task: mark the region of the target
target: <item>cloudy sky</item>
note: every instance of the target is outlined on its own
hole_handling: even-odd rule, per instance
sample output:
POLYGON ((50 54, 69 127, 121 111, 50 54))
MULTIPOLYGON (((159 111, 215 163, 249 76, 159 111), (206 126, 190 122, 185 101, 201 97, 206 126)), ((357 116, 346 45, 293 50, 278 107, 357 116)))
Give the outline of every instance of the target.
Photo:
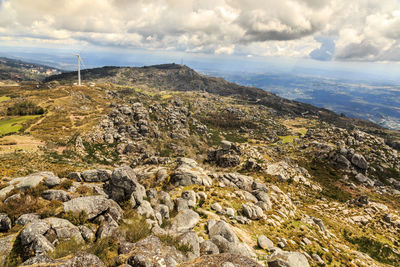
POLYGON ((400 62, 400 0, 199 0, 0 0, 0 47, 8 47, 77 48, 81 47, 130 50, 178 52, 190 54, 239 56, 246 57, 277 57, 311 59, 321 61, 344 62, 400 62))

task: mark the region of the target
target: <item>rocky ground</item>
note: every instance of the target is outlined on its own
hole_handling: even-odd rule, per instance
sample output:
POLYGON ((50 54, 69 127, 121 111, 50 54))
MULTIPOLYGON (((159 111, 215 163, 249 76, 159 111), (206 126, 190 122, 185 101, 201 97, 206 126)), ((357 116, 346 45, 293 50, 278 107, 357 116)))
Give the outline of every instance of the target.
POLYGON ((45 146, 35 151, 18 151, 0 154, 3 174, 0 185, 0 265, 9 266, 317 266, 400 266, 400 213, 400 158, 398 152, 380 134, 375 135, 361 127, 340 127, 313 114, 298 114, 229 95, 224 96, 202 90, 167 91, 157 70, 153 84, 137 86, 106 83, 81 88, 49 82, 37 91, 26 91, 26 97, 43 101, 46 112, 42 118, 25 127, 25 134, 44 142, 45 146), (54 121, 64 130, 49 133, 46 129, 54 121), (47 93, 52 98, 47 101, 37 95, 47 93))

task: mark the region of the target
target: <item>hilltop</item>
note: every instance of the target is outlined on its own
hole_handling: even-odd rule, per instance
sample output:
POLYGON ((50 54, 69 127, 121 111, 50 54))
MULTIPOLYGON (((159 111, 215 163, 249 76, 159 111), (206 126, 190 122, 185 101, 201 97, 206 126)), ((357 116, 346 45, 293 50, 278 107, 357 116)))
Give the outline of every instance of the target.
POLYGON ((0 57, 0 81, 15 81, 19 82, 22 81, 40 81, 46 77, 57 74, 60 74, 62 71, 56 68, 40 64, 26 62, 19 60, 2 57, 0 57))
POLYGON ((396 146, 400 133, 388 130, 369 122, 343 117, 328 110, 285 99, 260 89, 233 84, 219 78, 204 76, 185 66, 167 64, 139 68, 107 67, 82 71, 84 86, 75 86, 76 72, 50 76, 38 85, 0 86, 1 112, 0 130, 7 130, 0 139, 0 245, 0 264, 13 267, 23 263, 27 266, 74 266, 78 264, 92 266, 359 266, 398 266, 400 262, 398 234, 400 230, 400 157, 396 146))

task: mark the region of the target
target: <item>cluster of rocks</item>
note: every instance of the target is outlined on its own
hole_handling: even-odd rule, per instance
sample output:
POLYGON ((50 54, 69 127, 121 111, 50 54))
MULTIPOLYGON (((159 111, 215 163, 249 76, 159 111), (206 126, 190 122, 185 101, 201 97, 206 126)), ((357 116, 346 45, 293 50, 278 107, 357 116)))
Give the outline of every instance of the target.
MULTIPOLYGON (((400 159, 397 151, 385 144, 384 139, 358 130, 348 131, 344 129, 334 127, 330 127, 325 129, 313 129, 308 131, 304 139, 312 141, 304 144, 303 148, 307 148, 312 149, 315 157, 329 160, 332 164, 336 166, 349 177, 353 177, 357 182, 362 184, 367 187, 379 187, 383 186, 381 179, 383 175, 390 174, 392 169, 400 173, 400 159)), ((395 177, 388 177, 384 183, 391 184, 395 187, 398 183, 395 177)), ((380 191, 387 192, 387 189, 381 188, 380 191)))
MULTIPOLYGON (((173 199, 167 192, 153 188, 147 189, 138 181, 146 176, 127 166, 121 166, 113 170, 97 169, 71 173, 61 179, 52 173, 45 172, 12 179, 9 184, 21 190, 25 188, 33 188, 41 183, 50 188, 42 193, 43 199, 51 200, 56 199, 62 202, 62 212, 68 214, 85 214, 88 224, 76 226, 65 218, 53 217, 42 218, 36 214, 23 214, 13 223, 6 214, 0 214, 0 231, 8 233, 16 223, 23 228, 20 232, 0 239, 0 243, 7 243, 5 254, 10 253, 17 239, 21 246, 25 260, 24 265, 49 264, 56 266, 71 266, 78 261, 89 265, 104 266, 97 256, 83 252, 75 253, 73 257, 58 259, 53 259, 49 256, 56 250, 58 245, 67 240, 73 240, 80 245, 109 237, 118 238, 120 260, 125 259, 122 263, 134 266, 173 266, 196 258, 209 261, 222 259, 221 255, 231 255, 233 262, 248 262, 258 266, 252 259, 258 258, 252 248, 238 238, 227 221, 210 219, 206 222, 208 239, 202 237, 193 229, 201 222, 201 217, 195 209, 200 201, 207 201, 207 193, 201 191, 185 190, 173 199), (146 218, 146 223, 151 227, 152 235, 136 243, 130 243, 125 240, 125 235, 120 226, 125 212, 120 208, 122 204, 132 209, 139 215, 146 218), (188 247, 190 251, 181 251, 162 242, 162 236, 170 236, 180 244, 188 247), (94 195, 79 196, 77 188, 83 185, 93 189, 94 195), (73 179, 72 186, 68 189, 50 189, 60 184, 65 179, 73 179), (167 227, 161 225, 167 221, 167 227)), ((216 183, 224 187, 231 187, 236 190, 234 195, 248 200, 238 212, 232 208, 223 208, 216 203, 212 207, 218 214, 225 215, 233 221, 248 223, 265 217, 263 211, 272 208, 267 186, 263 183, 255 181, 252 177, 235 173, 217 174, 206 172, 196 161, 186 158, 180 158, 170 176, 169 182, 178 188, 182 186, 197 185, 209 187, 216 183)), ((271 262, 276 261, 277 257, 283 262, 290 262, 281 250, 281 255, 271 258, 271 262)), ((156 170, 166 175, 165 168, 156 170)), ((7 201, 14 201, 12 197, 7 201)))
POLYGON ((239 145, 233 143, 228 141, 222 141, 219 149, 213 150, 209 150, 208 153, 208 161, 211 162, 215 162, 218 166, 223 168, 232 167, 238 166, 241 162, 240 161, 240 156, 242 153, 242 151, 239 145))

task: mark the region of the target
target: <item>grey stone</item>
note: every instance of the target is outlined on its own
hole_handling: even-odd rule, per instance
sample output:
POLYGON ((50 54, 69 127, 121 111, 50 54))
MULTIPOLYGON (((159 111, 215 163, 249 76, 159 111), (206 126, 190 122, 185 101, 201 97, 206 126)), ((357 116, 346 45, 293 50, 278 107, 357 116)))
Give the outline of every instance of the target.
POLYGON ((88 227, 84 225, 80 225, 79 227, 78 225, 79 232, 80 230, 81 235, 86 242, 91 242, 95 240, 95 233, 88 227))
POLYGON ((190 190, 182 192, 181 197, 183 199, 187 200, 188 202, 188 206, 191 207, 191 208, 196 206, 196 194, 193 190, 190 190))
POLYGON ((36 221, 38 222, 33 222, 29 224, 27 224, 21 232, 19 236, 22 245, 27 245, 31 243, 39 236, 44 234, 50 229, 50 225, 44 221, 36 221))
POLYGON ((242 207, 243 215, 249 218, 249 219, 256 220, 260 219, 264 217, 264 214, 262 210, 259 206, 254 205, 250 203, 246 203, 248 204, 242 204, 242 207))
POLYGON ((50 217, 43 220, 45 222, 54 230, 57 236, 57 238, 62 240, 65 239, 73 239, 78 242, 83 242, 83 239, 81 234, 79 228, 67 220, 59 218, 54 217, 50 217))
POLYGON ((220 204, 218 203, 214 203, 211 205, 211 209, 215 210, 217 213, 221 213, 222 212, 222 208, 220 204))
POLYGON ((352 156, 351 161, 354 165, 364 170, 366 170, 368 167, 368 163, 364 157, 364 156, 361 155, 356 153, 352 156))
POLYGON ((50 177, 54 177, 55 175, 51 172, 38 172, 40 173, 35 173, 24 177, 20 177, 12 179, 9 183, 13 185, 17 188, 22 190, 31 188, 35 187, 45 180, 46 179, 50 177))
POLYGON ((50 175, 49 177, 48 175, 44 181, 44 184, 49 187, 53 187, 59 185, 61 183, 61 179, 58 177, 54 175, 50 175))
POLYGON ((193 231, 189 231, 184 233, 178 237, 179 243, 181 245, 186 245, 190 247, 192 249, 191 250, 188 254, 189 258, 196 258, 200 256, 200 247, 199 240, 197 234, 193 231))
POLYGON ((105 212, 110 213, 113 218, 117 221, 122 218, 122 210, 116 202, 110 199, 108 199, 104 196, 88 196, 84 197, 79 197, 63 203, 64 210, 68 212, 69 211, 73 212, 78 213, 84 210, 88 216, 88 219, 92 219, 101 214, 105 212))
POLYGON ((180 211, 173 219, 171 225, 171 229, 176 231, 177 232, 182 232, 187 231, 192 229, 196 226, 200 219, 200 216, 195 212, 191 210, 187 209, 180 211))
POLYGON ((109 192, 109 196, 114 200, 120 203, 130 199, 132 206, 141 204, 146 194, 145 188, 137 181, 136 176, 131 168, 127 166, 117 168, 113 170, 112 176, 109 182, 109 186, 108 190, 109 192))
POLYGON ((36 214, 31 213, 29 214, 24 214, 19 217, 16 221, 16 225, 17 224, 24 226, 29 223, 33 222, 38 221, 40 220, 40 216, 36 214))
POLYGON ((267 250, 271 250, 274 246, 273 242, 270 239, 263 235, 260 235, 257 240, 257 243, 260 248, 267 250))
POLYGON ((220 220, 220 221, 217 222, 209 228, 209 237, 211 238, 214 236, 218 235, 224 237, 227 241, 235 243, 239 243, 239 240, 235 234, 229 226, 225 221, 220 220))
POLYGON ((309 264, 306 257, 301 253, 299 252, 289 252, 276 249, 270 256, 268 260, 268 266, 271 267, 309 267, 309 264))
POLYGON ((98 169, 94 169, 96 170, 88 170, 81 172, 81 176, 84 181, 87 182, 103 182, 108 181, 111 177, 112 172, 108 170, 98 169))
POLYGON ((201 255, 205 255, 218 254, 219 253, 219 249, 218 248, 214 243, 209 240, 206 240, 201 243, 200 244, 200 253, 201 255))
POLYGON ((16 234, 12 234, 0 238, 0 266, 6 266, 6 260, 13 247, 14 243, 16 239, 16 234))
POLYGON ((70 200, 70 197, 67 192, 66 192, 62 190, 58 190, 50 189, 51 190, 47 190, 42 193, 42 197, 47 200, 58 200, 64 202, 70 200))

